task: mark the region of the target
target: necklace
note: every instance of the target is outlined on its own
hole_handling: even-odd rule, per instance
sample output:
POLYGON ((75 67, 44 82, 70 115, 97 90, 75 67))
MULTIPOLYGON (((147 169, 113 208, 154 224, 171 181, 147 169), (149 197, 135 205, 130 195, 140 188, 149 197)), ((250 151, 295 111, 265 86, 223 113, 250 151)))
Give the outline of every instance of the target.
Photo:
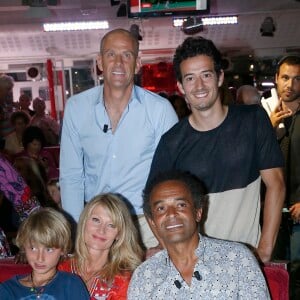
POLYGON ((38 300, 43 293, 47 284, 54 278, 57 273, 57 271, 56 271, 53 276, 52 276, 47 280, 45 282, 41 287, 37 287, 34 282, 33 277, 33 275, 31 271, 30 276, 32 287, 30 289, 31 292, 34 292, 35 295, 38 300))

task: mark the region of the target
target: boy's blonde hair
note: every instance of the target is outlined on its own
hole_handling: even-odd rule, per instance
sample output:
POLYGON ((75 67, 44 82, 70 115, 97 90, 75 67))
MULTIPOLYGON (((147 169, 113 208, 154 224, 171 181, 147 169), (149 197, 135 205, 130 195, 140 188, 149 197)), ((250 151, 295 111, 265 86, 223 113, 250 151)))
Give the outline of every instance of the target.
POLYGON ((52 248, 60 248, 65 255, 70 251, 71 247, 71 232, 69 223, 62 213, 52 208, 41 208, 30 214, 28 218, 24 220, 19 229, 16 239, 16 243, 20 250, 24 250, 25 243, 38 243, 47 247, 52 248))

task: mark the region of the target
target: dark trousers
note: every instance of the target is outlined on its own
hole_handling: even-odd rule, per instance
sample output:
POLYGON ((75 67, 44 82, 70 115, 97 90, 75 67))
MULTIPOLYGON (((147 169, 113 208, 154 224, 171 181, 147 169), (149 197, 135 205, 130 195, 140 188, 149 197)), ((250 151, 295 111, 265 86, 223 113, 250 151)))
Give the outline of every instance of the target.
POLYGON ((289 266, 288 268, 290 276, 290 300, 300 300, 300 224, 294 224, 290 218, 289 213, 283 213, 280 227, 275 247, 273 253, 273 260, 284 260, 289 261, 289 266))

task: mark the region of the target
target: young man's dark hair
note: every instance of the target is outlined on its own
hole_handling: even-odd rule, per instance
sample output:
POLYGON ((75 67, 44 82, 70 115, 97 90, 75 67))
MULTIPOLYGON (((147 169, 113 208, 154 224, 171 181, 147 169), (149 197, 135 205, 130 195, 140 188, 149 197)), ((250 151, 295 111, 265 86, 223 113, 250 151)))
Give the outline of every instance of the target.
POLYGON ((295 54, 291 55, 288 55, 284 56, 278 61, 276 71, 277 76, 279 73, 280 68, 283 64, 292 65, 300 65, 300 56, 295 54))
POLYGON ((176 79, 182 84, 182 77, 180 67, 181 62, 187 59, 200 55, 205 55, 211 57, 214 62, 214 67, 217 74, 219 76, 222 69, 222 58, 221 54, 212 41, 201 37, 187 37, 181 45, 177 47, 173 60, 173 65, 176 77, 176 79))
POLYGON ((191 194, 193 201, 195 209, 201 208, 204 203, 205 199, 206 192, 202 183, 197 177, 188 172, 181 171, 177 170, 171 170, 171 171, 160 173, 146 186, 143 192, 143 206, 144 214, 151 218, 152 214, 150 204, 150 196, 154 188, 159 184, 168 181, 177 181, 183 183, 187 188, 191 194))

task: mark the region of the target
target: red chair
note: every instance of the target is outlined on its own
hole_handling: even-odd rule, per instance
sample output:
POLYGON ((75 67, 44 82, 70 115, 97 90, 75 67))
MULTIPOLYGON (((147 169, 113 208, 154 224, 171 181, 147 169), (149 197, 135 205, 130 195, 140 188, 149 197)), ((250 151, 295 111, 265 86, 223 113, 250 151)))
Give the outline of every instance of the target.
POLYGON ((9 279, 16 275, 25 274, 27 274, 31 272, 32 270, 31 266, 27 264, 15 264, 13 259, 1 259, 0 262, 0 283, 9 279))
POLYGON ((59 168, 59 162, 60 150, 60 146, 49 146, 42 148, 46 150, 52 155, 52 156, 54 160, 56 167, 57 168, 59 168))
POLYGON ((288 300, 289 298, 289 276, 288 272, 284 266, 281 264, 272 263, 265 265, 263 268, 263 272, 265 276, 269 289, 271 297, 272 300, 288 300))

